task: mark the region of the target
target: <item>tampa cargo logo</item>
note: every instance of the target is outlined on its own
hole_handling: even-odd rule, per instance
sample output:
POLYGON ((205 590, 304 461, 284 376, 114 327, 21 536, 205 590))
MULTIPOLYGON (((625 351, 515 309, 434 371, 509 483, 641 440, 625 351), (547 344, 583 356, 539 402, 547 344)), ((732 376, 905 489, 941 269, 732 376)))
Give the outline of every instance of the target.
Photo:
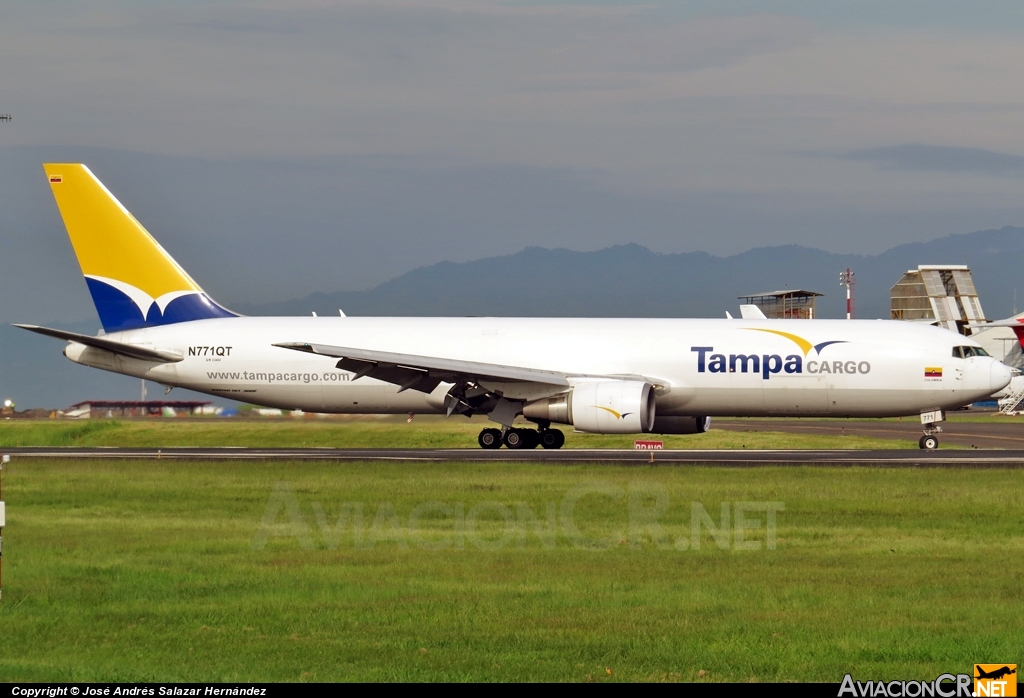
POLYGON ((714 347, 691 347, 691 352, 697 353, 697 373, 761 373, 763 379, 768 380, 771 375, 783 372, 787 374, 868 374, 872 368, 868 361, 832 361, 806 358, 813 349, 815 357, 820 357, 823 350, 832 345, 848 343, 843 340, 834 340, 821 342, 815 345, 800 336, 782 331, 756 328, 744 328, 753 331, 777 335, 794 342, 803 354, 791 354, 784 357, 779 354, 736 354, 714 353, 714 347))

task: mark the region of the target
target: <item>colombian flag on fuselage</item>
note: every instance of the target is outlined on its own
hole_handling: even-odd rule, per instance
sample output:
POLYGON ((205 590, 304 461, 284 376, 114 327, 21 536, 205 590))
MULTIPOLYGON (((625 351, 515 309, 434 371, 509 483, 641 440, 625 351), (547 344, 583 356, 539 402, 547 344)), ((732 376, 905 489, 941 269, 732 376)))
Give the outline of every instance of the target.
POLYGON ((236 316, 232 312, 215 303, 83 164, 45 164, 44 168, 105 332, 112 332, 194 320, 236 316))

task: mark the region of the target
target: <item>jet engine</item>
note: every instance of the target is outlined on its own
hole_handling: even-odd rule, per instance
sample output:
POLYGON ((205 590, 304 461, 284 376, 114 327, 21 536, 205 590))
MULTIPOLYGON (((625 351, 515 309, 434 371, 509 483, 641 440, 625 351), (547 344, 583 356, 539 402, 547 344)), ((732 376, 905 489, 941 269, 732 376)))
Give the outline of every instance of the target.
POLYGON ((588 381, 577 384, 567 393, 527 404, 522 411, 525 418, 535 420, 571 424, 579 431, 598 433, 637 433, 650 432, 655 422, 655 395, 651 384, 641 381, 612 380, 608 381, 588 381))

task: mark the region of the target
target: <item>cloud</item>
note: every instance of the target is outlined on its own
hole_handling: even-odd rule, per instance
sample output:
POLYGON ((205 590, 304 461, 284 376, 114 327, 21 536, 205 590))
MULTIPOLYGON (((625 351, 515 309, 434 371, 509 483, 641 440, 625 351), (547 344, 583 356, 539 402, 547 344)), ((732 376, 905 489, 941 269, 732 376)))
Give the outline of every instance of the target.
MULTIPOLYGON (((640 107, 670 90, 660 81, 706 69, 735 66, 811 43, 815 24, 806 18, 781 16, 714 16, 679 19, 655 7, 509 6, 501 3, 401 2, 385 1, 368 3, 117 4, 103 1, 90 8, 72 5, 56 17, 41 7, 21 5, 0 24, 0 59, 5 108, 18 116, 18 128, 6 132, 20 143, 72 142, 76 144, 212 157, 288 156, 321 154, 450 152, 524 162, 533 145, 571 125, 577 140, 588 131, 632 128, 640 107)), ((589 141, 607 141, 606 134, 587 135, 589 141)))
POLYGON ((16 119, 0 126, 0 182, 6 204, 0 208, 0 316, 41 303, 35 317, 78 317, 88 304, 73 300, 84 288, 38 165, 42 159, 84 159, 220 300, 260 302, 323 290, 363 288, 424 263, 477 258, 534 245, 589 249, 633 240, 660 251, 736 252, 759 244, 797 243, 865 251, 922 237, 1024 222, 1016 156, 999 156, 1002 143, 1013 143, 1023 103, 1012 102, 1024 77, 1024 41, 1010 33, 913 31, 875 21, 852 29, 798 3, 690 3, 689 9, 622 2, 544 4, 458 0, 343 2, 316 0, 173 4, 99 0, 88 4, 67 3, 58 14, 44 3, 12 3, 0 24, 1 108, 16 119), (983 157, 926 157, 877 143, 966 143, 991 150, 983 157), (828 156, 799 157, 810 149, 828 156))
POLYGON ((997 177, 1024 178, 1024 156, 975 148, 918 144, 901 145, 849 151, 839 156, 844 159, 872 162, 887 170, 979 174, 997 177))

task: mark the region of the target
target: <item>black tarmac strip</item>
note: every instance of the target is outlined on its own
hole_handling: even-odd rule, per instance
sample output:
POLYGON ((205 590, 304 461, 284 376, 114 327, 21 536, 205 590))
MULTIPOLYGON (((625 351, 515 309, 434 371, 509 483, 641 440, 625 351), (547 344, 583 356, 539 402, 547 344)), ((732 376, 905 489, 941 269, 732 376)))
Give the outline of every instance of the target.
POLYGON ((932 451, 910 450, 668 450, 646 451, 610 449, 515 450, 453 449, 272 449, 235 447, 213 448, 61 448, 23 447, 0 450, 16 458, 176 459, 181 460, 298 460, 321 461, 405 461, 462 462, 601 463, 627 465, 714 465, 732 467, 776 465, 907 467, 933 467, 1024 468, 1024 450, 944 450, 932 451))
MULTIPOLYGON (((916 443, 922 433, 921 425, 915 417, 899 421, 887 420, 824 420, 802 419, 775 420, 751 418, 721 418, 713 420, 712 428, 738 432, 777 432, 797 434, 831 436, 859 436, 869 438, 896 440, 916 443)), ((941 423, 942 431, 937 435, 941 444, 958 448, 997 449, 1017 450, 1024 449, 1024 419, 1006 417, 1006 422, 984 422, 955 419, 941 423)))

